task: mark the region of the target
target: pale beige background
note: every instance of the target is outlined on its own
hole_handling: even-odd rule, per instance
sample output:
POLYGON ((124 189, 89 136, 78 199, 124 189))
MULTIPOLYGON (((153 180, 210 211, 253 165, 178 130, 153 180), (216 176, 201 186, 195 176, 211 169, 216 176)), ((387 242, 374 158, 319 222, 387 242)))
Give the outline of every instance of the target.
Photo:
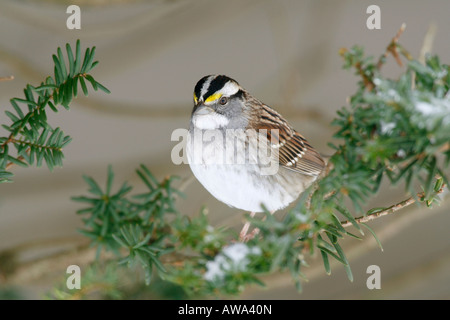
MULTIPOLYGON (((430 23, 436 23, 437 33, 432 50, 445 61, 450 62, 450 1, 426 1, 227 1, 130 1, 120 0, 50 1, 0 0, 0 76, 15 75, 14 81, 0 83, 0 103, 2 124, 11 97, 22 95, 22 89, 27 83, 38 84, 52 69, 52 55, 58 47, 81 39, 84 47, 95 45, 100 63, 92 75, 112 91, 110 95, 92 92, 89 98, 76 100, 70 110, 50 115, 50 123, 61 126, 74 140, 66 149, 64 166, 51 173, 45 168, 14 168, 14 183, 0 185, 0 250, 24 248, 19 261, 33 261, 61 250, 57 245, 70 247, 82 240, 76 230, 82 225, 75 211, 81 207, 70 200, 71 196, 86 193, 86 186, 80 176, 88 174, 103 182, 108 164, 113 164, 118 181, 128 180, 132 184, 138 181, 133 170, 141 163, 148 165, 159 178, 175 173, 184 178, 191 176, 187 165, 175 166, 171 163, 170 152, 175 143, 169 140, 174 128, 187 128, 191 109, 192 92, 196 81, 206 74, 223 73, 236 79, 258 98, 276 108, 324 154, 330 151, 326 145, 335 130, 329 124, 338 108, 346 104, 346 98, 354 92, 356 79, 352 73, 341 70, 342 61, 338 53, 339 48, 361 43, 371 55, 380 55, 403 22, 408 26, 400 42, 417 57, 430 23), (79 4, 82 10, 82 30, 66 29, 66 9, 69 4, 79 4), (371 3, 381 6, 381 30, 368 30, 366 9, 371 3)), ((304 271, 310 278, 301 295, 296 292, 288 275, 275 275, 267 278, 268 288, 251 287, 242 298, 326 299, 397 298, 450 298, 450 218, 448 201, 440 206, 430 211, 415 207, 371 223, 382 239, 384 252, 380 251, 369 235, 362 241, 350 239, 345 245, 355 277, 353 284, 348 281, 342 268, 336 265, 331 276, 326 276, 318 259, 311 259, 311 268, 304 271), (382 273, 382 290, 371 291, 366 288, 366 267, 372 264, 380 265, 382 273)), ((203 203, 209 207, 211 224, 240 228, 242 212, 231 209, 213 199, 195 180, 186 191, 188 198, 178 204, 186 215, 196 215, 203 203)), ((12 283, 24 287, 29 297, 38 298, 53 280, 42 268, 37 274, 13 278, 12 283)), ((371 205, 387 205, 404 198, 402 188, 386 187, 371 205)), ((394 77, 400 69, 390 62, 385 70, 394 77)), ((75 255, 68 263, 81 264, 83 259, 75 255)))

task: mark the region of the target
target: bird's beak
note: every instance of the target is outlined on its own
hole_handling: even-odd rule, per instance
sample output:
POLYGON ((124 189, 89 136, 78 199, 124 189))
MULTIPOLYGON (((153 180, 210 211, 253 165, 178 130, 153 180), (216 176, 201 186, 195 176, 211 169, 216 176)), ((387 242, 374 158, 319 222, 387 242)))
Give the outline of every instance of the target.
POLYGON ((194 115, 197 116, 204 116, 213 114, 215 111, 211 108, 203 105, 199 105, 195 111, 194 110, 194 115))

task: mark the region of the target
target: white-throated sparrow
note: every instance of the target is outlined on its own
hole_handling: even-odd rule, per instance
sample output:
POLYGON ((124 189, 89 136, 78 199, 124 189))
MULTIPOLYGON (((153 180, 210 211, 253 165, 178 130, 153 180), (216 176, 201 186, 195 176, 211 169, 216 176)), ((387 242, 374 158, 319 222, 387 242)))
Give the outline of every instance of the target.
POLYGON ((189 133, 187 138, 186 153, 192 172, 199 181, 214 197, 230 206, 255 213, 262 211, 262 203, 270 211, 274 212, 287 206, 318 177, 325 165, 324 161, 317 151, 306 141, 304 137, 294 130, 280 114, 252 96, 234 80, 224 75, 208 75, 199 80, 194 89, 194 106, 191 117, 189 133))

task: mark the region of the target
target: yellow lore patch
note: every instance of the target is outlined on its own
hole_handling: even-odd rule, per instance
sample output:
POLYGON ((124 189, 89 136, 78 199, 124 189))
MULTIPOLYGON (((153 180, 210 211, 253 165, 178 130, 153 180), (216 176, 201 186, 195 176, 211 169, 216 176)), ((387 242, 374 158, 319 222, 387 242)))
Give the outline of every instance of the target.
POLYGON ((210 95, 205 101, 205 103, 210 103, 218 100, 222 95, 223 94, 217 93, 210 95))

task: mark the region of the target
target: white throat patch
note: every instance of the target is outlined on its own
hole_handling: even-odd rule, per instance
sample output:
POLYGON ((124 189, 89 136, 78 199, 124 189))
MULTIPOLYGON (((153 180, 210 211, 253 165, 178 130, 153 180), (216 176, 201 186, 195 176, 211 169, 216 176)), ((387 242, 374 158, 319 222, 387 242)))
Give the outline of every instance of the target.
POLYGON ((194 125, 197 129, 206 130, 213 130, 218 129, 218 128, 227 126, 229 122, 228 118, 225 116, 217 113, 213 113, 205 115, 195 115, 195 112, 192 120, 194 125))

